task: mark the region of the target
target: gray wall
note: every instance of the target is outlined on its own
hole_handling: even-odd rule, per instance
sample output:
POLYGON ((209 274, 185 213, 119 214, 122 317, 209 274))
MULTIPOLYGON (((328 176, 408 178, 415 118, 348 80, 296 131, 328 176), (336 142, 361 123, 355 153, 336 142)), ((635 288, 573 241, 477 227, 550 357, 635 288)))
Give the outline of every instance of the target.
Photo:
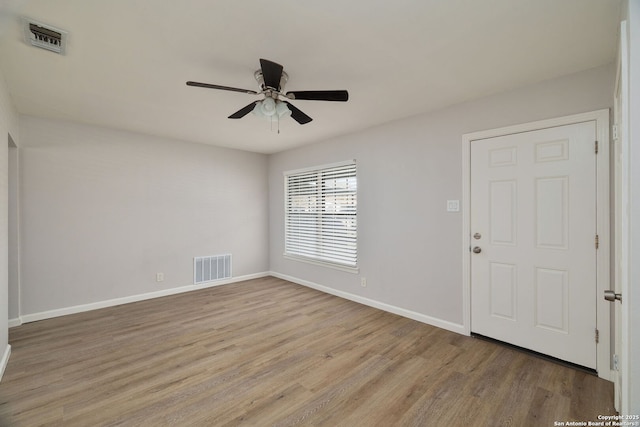
POLYGON ((19 255, 19 195, 18 190, 19 186, 18 165, 18 149, 14 141, 10 139, 8 154, 8 314, 9 320, 19 318, 20 304, 19 271, 20 260, 19 255))
POLYGON ((369 130, 273 155, 269 159, 270 217, 270 262, 272 271, 402 309, 412 311, 436 320, 461 325, 463 321, 462 304, 462 214, 446 212, 446 200, 461 199, 461 137, 465 133, 611 107, 613 100, 614 66, 610 65, 488 97, 475 101, 373 128, 369 130), (358 170, 358 253, 360 273, 354 274, 285 259, 282 255, 284 250, 283 195, 283 171, 340 161, 356 158, 358 170), (367 277, 367 288, 360 287, 360 277, 367 277))
POLYGON ((193 281, 193 256, 233 253, 233 277, 268 272, 268 212, 267 159, 265 155, 172 140, 68 122, 20 116, 20 162, 21 316, 192 285, 193 281), (165 281, 156 283, 156 272, 164 273, 165 281))
MULTIPOLYGON (((8 214, 9 210, 8 201, 8 157, 9 135, 13 141, 18 142, 18 120, 17 115, 12 105, 3 75, 0 72, 0 361, 5 356, 8 348, 8 243, 8 214)), ((0 370, 5 368, 0 366, 0 370)))

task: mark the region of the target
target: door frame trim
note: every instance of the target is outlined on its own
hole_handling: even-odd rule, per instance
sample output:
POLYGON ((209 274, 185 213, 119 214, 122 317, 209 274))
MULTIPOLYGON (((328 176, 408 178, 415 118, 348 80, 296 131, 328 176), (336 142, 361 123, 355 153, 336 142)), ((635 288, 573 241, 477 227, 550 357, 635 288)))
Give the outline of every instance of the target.
POLYGON ((627 20, 623 20, 619 27, 619 38, 616 77, 614 89, 614 108, 612 114, 613 125, 617 124, 618 136, 617 140, 612 137, 612 161, 614 185, 613 210, 615 214, 613 221, 615 225, 613 241, 616 245, 613 249, 613 287, 617 293, 622 293, 623 299, 620 305, 614 304, 615 320, 612 326, 612 332, 614 344, 612 354, 618 353, 619 359, 619 369, 612 371, 614 386, 614 407, 620 414, 628 414, 630 405, 629 400, 630 391, 628 374, 630 370, 629 351, 630 338, 628 333, 629 315, 629 298, 623 298, 629 291, 629 276, 630 272, 629 255, 629 231, 630 219, 628 209, 630 197, 630 184, 629 175, 630 171, 629 106, 629 68, 628 25, 627 20))
POLYGON ((597 207, 596 232, 599 237, 599 248, 597 252, 597 267, 596 322, 599 333, 596 364, 599 377, 610 381, 614 378, 611 366, 611 308, 609 303, 603 299, 604 291, 610 289, 610 174, 610 146, 609 131, 610 109, 603 109, 595 111, 487 130, 469 133, 462 135, 462 218, 463 222, 462 255, 463 326, 465 334, 471 335, 471 256, 470 249, 472 240, 470 227, 471 221, 470 203, 471 197, 471 143, 474 141, 537 130, 592 121, 596 121, 596 135, 599 146, 596 170, 597 177, 596 192, 597 207))

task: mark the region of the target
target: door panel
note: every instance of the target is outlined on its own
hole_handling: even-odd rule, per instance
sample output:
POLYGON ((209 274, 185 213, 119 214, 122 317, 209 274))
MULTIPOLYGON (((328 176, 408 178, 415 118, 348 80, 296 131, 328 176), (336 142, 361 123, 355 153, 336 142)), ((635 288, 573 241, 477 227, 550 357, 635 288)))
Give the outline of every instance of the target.
POLYGON ((596 219, 596 157, 595 153, 596 125, 594 121, 581 123, 473 141, 471 145, 471 222, 472 244, 481 250, 471 257, 471 328, 474 332, 591 368, 596 369, 596 254, 595 241, 596 219))
POLYGON ((490 203, 489 207, 490 233, 491 242, 495 245, 506 245, 515 246, 517 243, 516 239, 517 209, 516 203, 517 183, 514 179, 506 181, 496 181, 490 182, 490 203))
POLYGON ((548 329, 552 331, 568 334, 569 303, 568 296, 568 272, 565 270, 559 270, 543 268, 535 268, 535 323, 536 327, 548 329))
POLYGON ((569 197, 568 192, 568 176, 559 176, 561 177, 541 178, 536 179, 535 197, 536 207, 535 219, 534 221, 536 229, 536 247, 539 249, 549 249, 568 250, 568 201, 569 197))
POLYGON ((491 308, 491 316, 500 317, 504 319, 515 321, 517 320, 516 309, 517 305, 516 292, 516 266, 511 264, 497 263, 490 263, 490 276, 491 308))

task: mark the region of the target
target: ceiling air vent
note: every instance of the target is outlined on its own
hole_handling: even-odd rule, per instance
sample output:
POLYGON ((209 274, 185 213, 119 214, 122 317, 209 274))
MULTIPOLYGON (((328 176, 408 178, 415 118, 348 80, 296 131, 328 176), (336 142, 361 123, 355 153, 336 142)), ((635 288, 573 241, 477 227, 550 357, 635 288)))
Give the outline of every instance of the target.
POLYGON ((43 24, 33 20, 28 19, 24 19, 24 27, 25 41, 31 45, 52 51, 64 55, 65 53, 67 32, 48 25, 43 24))

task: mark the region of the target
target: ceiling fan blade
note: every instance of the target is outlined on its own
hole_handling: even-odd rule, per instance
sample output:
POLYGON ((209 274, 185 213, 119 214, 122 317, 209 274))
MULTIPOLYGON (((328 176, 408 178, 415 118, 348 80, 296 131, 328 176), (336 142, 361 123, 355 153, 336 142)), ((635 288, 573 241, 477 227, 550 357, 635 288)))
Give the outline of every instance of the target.
POLYGON ((256 95, 258 94, 258 92, 251 90, 244 89, 225 86, 189 81, 185 82, 189 86, 208 88, 222 90, 238 92, 256 95))
POLYGON ((265 87, 266 86, 279 91, 280 89, 280 83, 282 75, 283 70, 283 66, 274 62, 264 59, 260 59, 261 68, 265 87))
POLYGON ((347 90, 323 90, 321 91, 297 91, 287 92, 286 95, 289 99, 305 100, 334 101, 345 102, 348 100, 349 96, 347 90))
POLYGON ((291 112, 291 117, 295 120, 300 124, 302 125, 308 123, 312 121, 312 118, 307 115, 287 101, 281 101, 286 104, 291 112))
POLYGON ((255 106, 259 101, 254 101, 231 115, 227 118, 232 119, 237 119, 241 118, 245 116, 253 110, 255 106))

